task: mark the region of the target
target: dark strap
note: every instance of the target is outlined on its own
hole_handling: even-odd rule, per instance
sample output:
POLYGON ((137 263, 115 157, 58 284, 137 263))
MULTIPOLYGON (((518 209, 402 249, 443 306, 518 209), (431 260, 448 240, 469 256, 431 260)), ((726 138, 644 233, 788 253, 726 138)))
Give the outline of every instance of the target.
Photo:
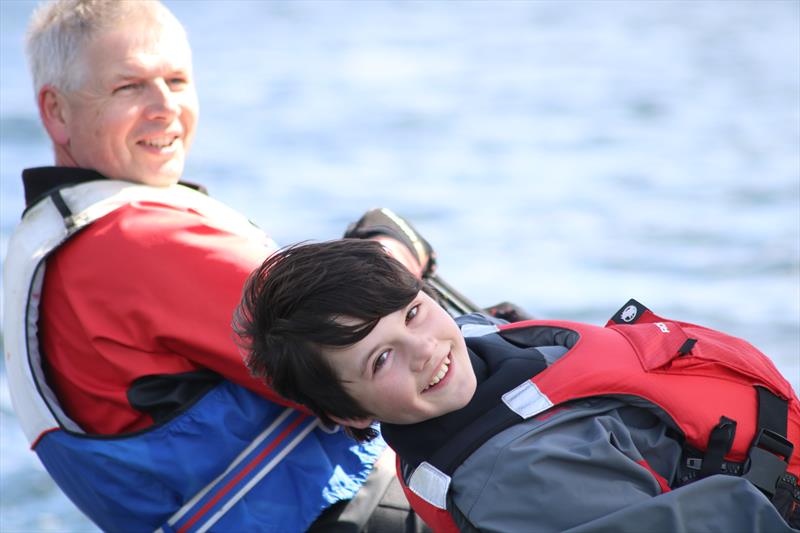
POLYGON ((56 190, 50 194, 50 198, 64 220, 64 223, 67 230, 71 230, 75 227, 75 223, 72 217, 73 213, 64 200, 59 190, 56 190))
POLYGON ((786 436, 787 432, 788 410, 788 401, 780 398, 764 387, 760 386, 755 386, 758 396, 758 430, 767 429, 782 436, 786 436))
POLYGON ((725 462, 724 456, 730 451, 736 431, 736 422, 723 416, 710 434, 706 450, 701 460, 697 451, 688 446, 684 450, 686 464, 680 466, 675 486, 681 486, 697 479, 716 474, 740 475, 752 483, 767 496, 790 525, 796 528, 800 525, 800 487, 796 477, 786 471, 793 452, 793 445, 786 437, 788 422, 788 401, 781 398, 762 386, 755 386, 758 403, 756 434, 744 463, 725 462))
POLYGON ((730 451, 735 437, 737 422, 726 417, 722 416, 719 423, 713 428, 710 434, 707 447, 702 462, 699 478, 703 478, 721 472, 725 455, 730 451))
POLYGON ((747 460, 747 467, 743 477, 750 481, 771 499, 775 493, 778 482, 785 473, 793 451, 793 444, 785 437, 788 423, 788 401, 780 398, 764 387, 756 386, 758 401, 758 425, 756 435, 751 445, 747 460))
POLYGON ((685 355, 690 353, 694 347, 697 342, 697 339, 687 338, 683 345, 679 348, 678 353, 680 355, 685 355))

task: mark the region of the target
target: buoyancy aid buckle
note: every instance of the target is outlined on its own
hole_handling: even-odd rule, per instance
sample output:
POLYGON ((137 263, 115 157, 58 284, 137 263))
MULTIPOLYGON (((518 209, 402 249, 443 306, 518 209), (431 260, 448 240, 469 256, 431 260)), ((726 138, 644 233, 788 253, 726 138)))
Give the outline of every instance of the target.
MULTIPOLYGON (((730 475, 741 476, 744 467, 744 463, 728 461, 723 460, 720 466, 719 473, 730 475)), ((703 457, 687 457, 685 461, 685 466, 688 470, 696 472, 691 478, 686 480, 687 481, 693 480, 698 477, 698 474, 702 469, 704 462, 703 457)))
POLYGON ((745 471, 742 477, 750 481, 770 498, 775 494, 777 484, 788 468, 788 463, 793 451, 793 444, 781 435, 767 428, 761 428, 751 447, 745 466, 745 471))

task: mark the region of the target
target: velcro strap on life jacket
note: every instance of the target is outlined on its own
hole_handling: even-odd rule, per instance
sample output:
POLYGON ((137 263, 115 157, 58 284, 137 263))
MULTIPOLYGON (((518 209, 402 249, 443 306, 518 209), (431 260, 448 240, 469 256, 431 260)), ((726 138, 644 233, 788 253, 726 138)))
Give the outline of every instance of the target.
POLYGON ((435 507, 443 510, 447 509, 447 496, 452 479, 450 475, 442 471, 434 465, 427 462, 421 462, 411 475, 408 481, 408 487, 418 496, 435 507))

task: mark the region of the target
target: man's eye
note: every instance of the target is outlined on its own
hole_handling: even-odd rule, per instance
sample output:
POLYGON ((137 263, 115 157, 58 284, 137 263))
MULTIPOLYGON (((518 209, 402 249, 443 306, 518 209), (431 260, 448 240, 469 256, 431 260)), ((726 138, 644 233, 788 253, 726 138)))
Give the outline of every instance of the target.
POLYGON ((413 307, 409 309, 406 315, 406 321, 405 319, 406 324, 413 320, 417 315, 419 311, 420 304, 418 304, 413 306, 413 307))
POLYGON ((131 91, 139 88, 143 85, 142 84, 138 82, 134 82, 136 83, 128 83, 115 88, 113 92, 115 93, 131 91))
POLYGON ((383 367, 387 360, 390 352, 391 351, 387 350, 378 355, 375 359, 373 366, 373 374, 377 372, 381 367, 383 367))
POLYGON ((168 80, 169 85, 173 87, 182 87, 188 84, 188 80, 184 78, 180 77, 176 77, 168 80))

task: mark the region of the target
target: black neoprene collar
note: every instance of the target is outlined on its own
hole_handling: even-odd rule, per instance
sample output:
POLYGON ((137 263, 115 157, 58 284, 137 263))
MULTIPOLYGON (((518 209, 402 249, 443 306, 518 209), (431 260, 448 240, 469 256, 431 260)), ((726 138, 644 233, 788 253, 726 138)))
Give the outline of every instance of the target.
MULTIPOLYGON (((52 166, 31 168, 23 170, 22 176, 25 195, 26 210, 54 191, 64 187, 91 181, 104 180, 110 179, 95 171, 86 168, 52 166)), ((208 193, 203 186, 182 181, 179 183, 204 193, 208 193)))

